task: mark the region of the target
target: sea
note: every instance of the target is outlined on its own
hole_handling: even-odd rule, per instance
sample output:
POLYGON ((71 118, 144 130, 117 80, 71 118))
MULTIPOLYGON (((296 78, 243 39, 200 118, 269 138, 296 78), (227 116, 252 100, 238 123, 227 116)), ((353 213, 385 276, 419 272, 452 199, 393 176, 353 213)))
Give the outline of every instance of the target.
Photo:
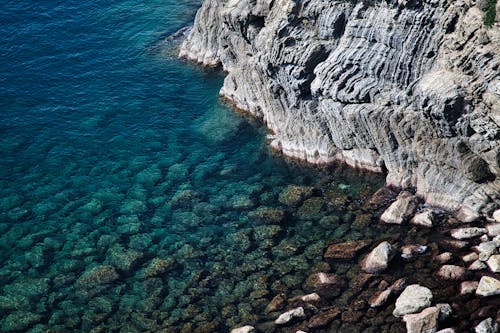
MULTIPOLYGON (((331 264, 322 257, 328 243, 350 240, 402 239, 407 235, 395 227, 380 227, 375 216, 364 206, 372 194, 385 184, 383 175, 365 173, 340 166, 317 167, 290 160, 269 149, 264 125, 224 104, 217 95, 225 76, 220 70, 203 68, 177 58, 178 31, 192 25, 200 0, 64 0, 2 0, 0 10, 0 332, 226 332, 235 327, 258 323, 271 328, 273 318, 266 313, 267 304, 277 295, 298 296, 308 293, 306 279, 313 272, 331 271, 349 280, 360 274, 356 261, 331 264)), ((378 324, 379 332, 402 329, 387 313, 378 324)), ((356 293, 347 287, 335 302, 348 306, 356 293)), ((358 320, 358 330, 371 325, 358 320)))

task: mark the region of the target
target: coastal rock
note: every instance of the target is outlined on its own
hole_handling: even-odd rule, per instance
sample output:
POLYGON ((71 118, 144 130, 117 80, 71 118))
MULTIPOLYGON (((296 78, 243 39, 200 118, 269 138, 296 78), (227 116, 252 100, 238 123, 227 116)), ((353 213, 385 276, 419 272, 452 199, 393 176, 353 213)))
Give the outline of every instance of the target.
POLYGON ((358 241, 349 241, 341 243, 330 245, 326 250, 324 256, 325 259, 341 259, 345 260, 354 259, 357 253, 371 244, 371 240, 360 240, 358 241))
POLYGON ((417 208, 419 203, 418 197, 413 195, 408 192, 402 192, 398 197, 396 201, 389 206, 384 212, 381 217, 381 220, 386 223, 397 224, 401 224, 405 222, 413 215, 417 208))
POLYGON ((425 253, 428 247, 423 245, 413 244, 409 245, 405 245, 400 248, 401 254, 402 259, 410 260, 417 256, 417 255, 425 253))
POLYGON ((498 223, 491 223, 486 225, 485 227, 489 236, 492 237, 499 236, 500 234, 500 223, 496 222, 498 223))
POLYGON ((431 227, 434 225, 435 221, 435 212, 429 209, 427 209, 422 212, 415 215, 410 221, 410 223, 416 225, 426 227, 431 227))
POLYGON ((438 319, 439 321, 443 321, 450 317, 452 313, 452 307, 447 303, 440 303, 436 304, 436 306, 439 310, 439 314, 438 319))
POLYGON ((479 252, 478 259, 482 261, 487 261, 492 255, 497 253, 497 244, 493 241, 489 241, 479 244, 475 249, 479 252))
POLYGON ((361 267, 365 272, 370 273, 380 273, 386 269, 390 261, 395 255, 395 251, 391 245, 391 244, 386 241, 381 243, 370 252, 361 263, 361 267))
POLYGON ((431 290, 425 287, 415 284, 406 287, 396 301, 395 308, 392 314, 397 317, 401 317, 407 314, 411 314, 419 311, 425 308, 430 306, 433 296, 431 290))
POLYGON ((480 236, 486 233, 487 231, 485 228, 471 227, 467 228, 463 228, 453 229, 450 233, 452 237, 459 240, 468 239, 480 236))
POLYGON ((470 2, 436 1, 345 2, 318 0, 299 2, 287 0, 273 1, 259 1, 205 0, 195 18, 194 26, 180 47, 180 56, 211 66, 221 66, 227 74, 220 94, 237 107, 261 118, 272 133, 269 145, 287 155, 320 164, 340 160, 351 166, 379 172, 387 170, 387 184, 406 188, 412 186, 430 204, 457 211, 464 222, 474 220, 480 212, 489 213, 499 202, 498 124, 499 84, 497 73, 499 60, 493 56, 500 47, 494 28, 488 29, 483 24, 484 13, 470 2))
POLYGON ((476 294, 482 296, 492 296, 500 294, 500 281, 492 277, 488 276, 483 276, 480 280, 478 286, 476 290, 476 294))
POLYGON ((466 271, 467 270, 463 267, 454 265, 444 265, 440 267, 441 268, 437 271, 436 275, 441 278, 445 280, 460 280, 464 279, 466 271))
POLYGON ((435 257, 435 260, 439 263, 444 264, 450 261, 453 257, 452 253, 448 252, 443 252, 445 253, 440 254, 435 257))
POLYGON ((472 264, 469 265, 468 270, 475 271, 482 270, 487 268, 487 265, 483 262, 479 260, 475 260, 472 264))
POLYGON ((500 271, 500 255, 492 255, 486 262, 491 271, 495 273, 499 273, 500 271))
POLYGON ((461 283, 460 288, 460 293, 461 295, 470 294, 475 292, 479 284, 479 282, 477 281, 465 281, 461 283))
POLYGON ((479 323, 474 329, 476 333, 497 333, 499 329, 499 324, 494 322, 492 318, 487 318, 479 323))
POLYGON ((230 333, 253 333, 255 332, 255 328, 253 326, 248 325, 241 327, 233 329, 232 329, 230 333))
POLYGON ((425 309, 419 313, 412 314, 408 314, 404 315, 403 320, 406 324, 407 333, 413 333, 434 332, 436 331, 438 318, 440 310, 436 307, 430 307, 425 309))
POLYGON ((500 209, 497 209, 497 211, 496 209, 492 215, 492 218, 498 223, 500 223, 500 209))
POLYGON ((304 318, 305 316, 304 308, 303 307, 300 307, 293 309, 281 314, 274 322, 275 324, 280 325, 286 324, 290 322, 292 319, 297 318, 304 318))
POLYGON ((469 263, 479 259, 479 255, 477 253, 473 252, 470 253, 463 256, 462 257, 462 261, 466 262, 464 263, 469 263))

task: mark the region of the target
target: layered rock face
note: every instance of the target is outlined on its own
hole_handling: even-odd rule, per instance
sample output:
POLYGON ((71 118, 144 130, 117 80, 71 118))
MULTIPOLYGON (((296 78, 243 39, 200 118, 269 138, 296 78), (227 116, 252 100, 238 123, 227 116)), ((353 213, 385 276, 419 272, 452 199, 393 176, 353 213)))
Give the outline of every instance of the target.
POLYGON ((497 25, 487 29, 483 24, 483 11, 468 0, 376 1, 285 0, 205 0, 197 15, 193 29, 181 46, 180 56, 211 66, 221 66, 228 73, 220 94, 242 109, 262 119, 272 133, 271 145, 285 154, 315 163, 327 163, 338 159, 352 166, 387 173, 387 184, 403 187, 415 186, 428 203, 460 212, 462 216, 469 217, 479 212, 491 212, 500 202, 500 30, 497 25))

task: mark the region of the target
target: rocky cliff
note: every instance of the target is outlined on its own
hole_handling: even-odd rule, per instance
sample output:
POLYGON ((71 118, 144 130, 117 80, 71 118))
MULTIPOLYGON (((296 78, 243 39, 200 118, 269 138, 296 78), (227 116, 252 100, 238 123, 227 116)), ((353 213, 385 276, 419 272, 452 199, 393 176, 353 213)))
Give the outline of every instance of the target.
MULTIPOLYGON (((483 25, 484 8, 467 0, 330 1, 325 0, 205 0, 196 17, 194 27, 180 47, 180 56, 210 66, 221 66, 228 73, 220 94, 242 109, 262 119, 273 135, 271 145, 285 154, 315 163, 327 163, 338 159, 352 166, 387 173, 387 184, 403 187, 416 187, 429 204, 457 211, 463 220, 473 219, 477 213, 490 213, 500 202, 500 32, 498 23, 489 28, 483 25)), ((497 3, 497 18, 500 9, 497 3)))

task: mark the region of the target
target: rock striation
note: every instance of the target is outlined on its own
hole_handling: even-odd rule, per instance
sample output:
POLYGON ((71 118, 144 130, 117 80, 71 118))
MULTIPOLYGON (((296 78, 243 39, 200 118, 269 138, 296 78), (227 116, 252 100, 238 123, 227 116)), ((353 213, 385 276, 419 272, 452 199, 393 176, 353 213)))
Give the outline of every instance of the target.
POLYGON ((180 48, 180 56, 210 66, 221 66, 227 75, 220 93, 235 106, 261 118, 271 132, 271 146, 288 155, 316 163, 326 163, 339 160, 352 166, 379 172, 387 172, 387 183, 400 187, 417 187, 417 195, 423 196, 430 204, 457 211, 464 220, 472 220, 481 212, 491 214, 500 201, 500 128, 500 53, 500 32, 497 25, 487 29, 483 23, 484 12, 470 0, 387 0, 342 1, 320 0, 205 0, 197 14, 194 26, 180 48))

